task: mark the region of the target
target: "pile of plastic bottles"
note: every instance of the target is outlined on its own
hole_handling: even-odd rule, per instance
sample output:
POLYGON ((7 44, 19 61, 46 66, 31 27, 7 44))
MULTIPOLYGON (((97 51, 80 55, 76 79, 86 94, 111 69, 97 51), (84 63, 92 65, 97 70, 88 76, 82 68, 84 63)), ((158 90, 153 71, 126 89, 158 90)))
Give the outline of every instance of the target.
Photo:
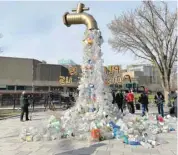
POLYGON ((53 115, 49 118, 48 123, 45 128, 34 128, 36 127, 23 128, 23 129, 20 135, 21 140, 30 142, 33 141, 39 141, 41 140, 46 141, 55 140, 63 138, 74 138, 78 140, 88 140, 92 142, 100 141, 114 138, 120 140, 129 145, 142 145, 147 148, 155 147, 161 143, 166 143, 164 140, 159 138, 158 135, 160 133, 164 133, 171 132, 176 130, 176 123, 177 119, 168 115, 164 118, 160 117, 162 116, 151 115, 147 117, 143 117, 134 115, 128 113, 124 117, 119 119, 115 118, 112 119, 104 117, 104 118, 97 119, 93 112, 91 113, 85 114, 85 117, 79 118, 80 116, 76 114, 76 122, 73 122, 73 124, 65 124, 65 119, 61 117, 61 120, 56 119, 53 115))
POLYGON ((123 119, 119 119, 118 121, 109 123, 112 128, 114 138, 123 140, 124 143, 132 145, 142 145, 145 147, 150 148, 160 144, 161 143, 165 143, 165 141, 161 139, 157 136, 157 134, 162 133, 167 133, 173 131, 175 131, 176 127, 176 118, 172 117, 169 115, 168 115, 164 118, 163 118, 160 116, 152 115, 148 117, 142 117, 130 114, 127 114, 123 119))
POLYGON ((60 127, 60 120, 57 120, 55 116, 54 117, 53 115, 49 118, 48 123, 45 127, 40 126, 42 127, 24 127, 21 132, 20 134, 20 138, 21 140, 29 142, 34 141, 40 141, 42 140, 47 141, 59 139, 63 136, 61 134, 63 133, 64 135, 64 130, 63 132, 61 128, 60 127))

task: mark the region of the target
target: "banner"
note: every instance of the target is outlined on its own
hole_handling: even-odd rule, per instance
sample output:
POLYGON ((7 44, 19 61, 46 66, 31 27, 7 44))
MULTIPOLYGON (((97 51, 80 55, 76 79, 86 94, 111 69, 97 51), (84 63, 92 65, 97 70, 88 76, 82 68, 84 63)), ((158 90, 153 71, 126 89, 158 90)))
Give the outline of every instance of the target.
POLYGON ((112 74, 110 75, 115 74, 119 74, 120 72, 120 66, 116 65, 111 65, 107 67, 104 67, 105 74, 112 74))
POLYGON ((74 66, 70 67, 69 68, 69 74, 72 75, 77 75, 77 67, 72 67, 74 66))
POLYGON ((122 78, 119 74, 118 76, 112 77, 108 77, 107 80, 108 85, 115 84, 122 84, 122 78))
POLYGON ((111 65, 107 67, 105 65, 104 70, 105 74, 107 77, 107 81, 108 85, 115 84, 121 84, 122 82, 122 77, 120 71, 120 66, 116 65, 111 65))
POLYGON ((61 85, 70 84, 72 83, 72 77, 70 77, 66 76, 68 77, 62 76, 59 77, 59 82, 61 85))

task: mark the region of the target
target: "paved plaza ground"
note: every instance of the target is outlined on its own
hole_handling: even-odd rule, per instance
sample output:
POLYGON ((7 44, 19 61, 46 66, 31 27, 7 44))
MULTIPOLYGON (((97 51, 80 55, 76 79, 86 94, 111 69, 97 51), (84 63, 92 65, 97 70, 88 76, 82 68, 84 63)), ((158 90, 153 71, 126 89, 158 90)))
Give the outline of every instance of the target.
MULTIPOLYGON (((124 144, 121 140, 108 140, 93 144, 91 144, 88 142, 72 140, 68 139, 51 141, 29 142, 21 142, 19 139, 19 134, 23 126, 42 126, 44 121, 48 119, 51 114, 60 115, 61 113, 60 111, 56 112, 52 112, 46 111, 48 112, 37 112, 33 114, 33 120, 28 122, 20 122, 18 117, 13 118, 9 118, 4 120, 0 120, 0 155, 176 155, 177 151, 177 132, 173 132, 159 135, 164 138, 164 140, 168 141, 168 144, 163 144, 151 149, 147 149, 142 146, 132 146, 124 144)), ((156 113, 156 109, 153 108, 152 111, 156 113)))

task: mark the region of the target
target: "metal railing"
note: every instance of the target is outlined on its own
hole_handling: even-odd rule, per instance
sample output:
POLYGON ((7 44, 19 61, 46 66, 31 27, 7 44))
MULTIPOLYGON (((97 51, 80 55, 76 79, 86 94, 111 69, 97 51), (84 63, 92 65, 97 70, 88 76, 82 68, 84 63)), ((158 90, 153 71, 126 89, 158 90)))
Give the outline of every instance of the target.
MULTIPOLYGON (((17 93, 9 93, 1 94, 0 97, 0 108, 10 108, 15 109, 20 107, 20 97, 21 93, 19 92, 20 93, 15 92, 17 93)), ((48 104, 49 100, 48 95, 49 97, 49 93, 45 92, 39 92, 29 93, 31 92, 27 93, 27 94, 29 98, 29 102, 33 109, 36 107, 44 107, 48 104)), ((76 93, 74 92, 67 93, 63 92, 55 92, 54 94, 54 98, 53 100, 54 104, 60 107, 62 105, 69 105, 72 103, 70 102, 75 102, 76 97, 76 93), (69 95, 70 93, 70 97, 69 95)))

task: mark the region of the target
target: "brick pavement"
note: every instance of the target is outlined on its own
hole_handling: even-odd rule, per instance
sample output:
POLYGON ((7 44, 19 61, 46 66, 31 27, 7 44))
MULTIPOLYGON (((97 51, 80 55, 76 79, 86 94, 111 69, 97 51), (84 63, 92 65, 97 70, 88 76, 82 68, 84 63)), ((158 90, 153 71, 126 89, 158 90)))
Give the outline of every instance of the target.
POLYGON ((35 142, 21 142, 18 137, 22 126, 40 126, 44 124, 47 119, 51 114, 60 115, 62 112, 38 112, 40 113, 35 113, 33 117, 33 121, 25 122, 20 122, 18 118, 13 118, 0 121, 0 155, 176 155, 177 151, 177 145, 176 132, 172 132, 167 134, 161 134, 160 136, 170 143, 166 144, 163 144, 151 149, 147 149, 142 146, 132 146, 122 143, 122 141, 113 139, 114 140, 108 140, 104 141, 91 145, 90 143, 86 142, 67 139, 61 140, 50 141, 44 142, 45 141, 35 142))

